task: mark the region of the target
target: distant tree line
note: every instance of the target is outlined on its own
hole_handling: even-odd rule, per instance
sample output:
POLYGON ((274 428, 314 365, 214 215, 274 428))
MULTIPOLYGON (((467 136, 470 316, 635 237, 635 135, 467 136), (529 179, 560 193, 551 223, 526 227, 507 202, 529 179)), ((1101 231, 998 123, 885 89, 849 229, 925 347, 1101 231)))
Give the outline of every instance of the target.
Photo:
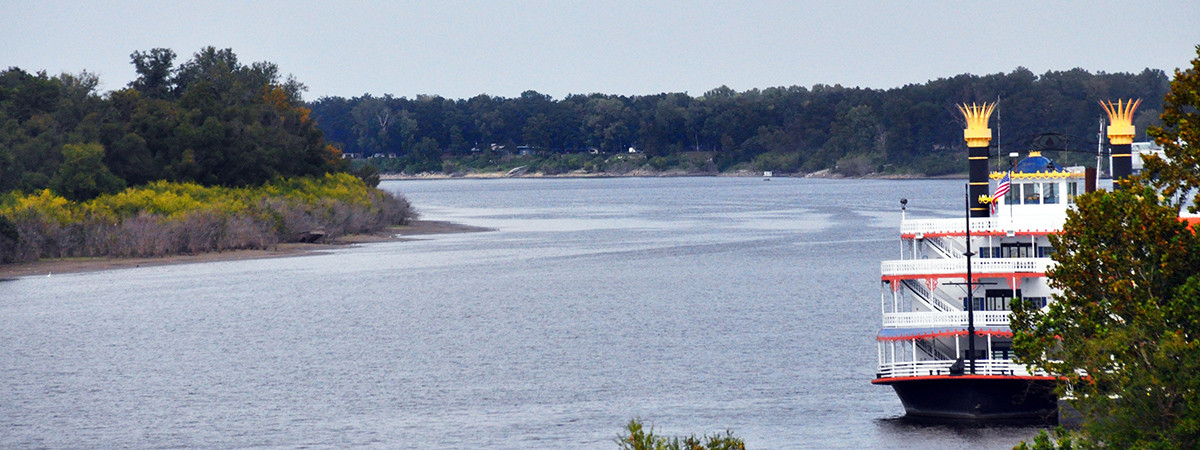
POLYGON ((1135 121, 1138 131, 1156 122, 1169 81, 1164 71, 1147 69, 1139 73, 1093 74, 1081 69, 1047 72, 1039 77, 1024 67, 1011 72, 980 76, 966 74, 885 90, 822 85, 766 88, 738 92, 723 86, 694 97, 684 93, 632 96, 599 94, 570 95, 560 100, 530 90, 513 99, 481 95, 461 101, 426 94, 413 98, 365 95, 353 98, 323 97, 308 105, 326 137, 348 155, 367 158, 379 169, 401 172, 449 172, 465 168, 494 168, 525 154, 529 162, 549 165, 553 171, 597 169, 613 159, 578 156, 590 154, 615 155, 635 148, 647 168, 660 170, 681 165, 700 171, 718 172, 739 169, 811 172, 828 169, 851 176, 877 172, 937 175, 963 171, 962 126, 952 104, 957 102, 1000 101, 993 123, 1003 152, 1024 146, 1035 133, 1056 132, 1067 135, 1076 149, 1093 149, 1099 121, 1103 116, 1098 100, 1125 98, 1144 99, 1135 121))

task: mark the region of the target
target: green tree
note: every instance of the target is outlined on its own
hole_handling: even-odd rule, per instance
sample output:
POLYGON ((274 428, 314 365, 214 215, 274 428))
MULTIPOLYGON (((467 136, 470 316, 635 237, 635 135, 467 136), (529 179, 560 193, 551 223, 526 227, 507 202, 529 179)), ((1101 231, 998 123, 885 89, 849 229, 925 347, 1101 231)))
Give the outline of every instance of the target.
POLYGON ((409 173, 415 173, 439 171, 442 167, 441 155, 441 151, 438 147, 436 141, 427 137, 414 145, 410 153, 405 159, 407 163, 405 171, 409 173))
POLYGON ((1152 188, 1138 184, 1114 193, 1101 191, 1078 197, 1075 211, 1070 211, 1061 235, 1052 237, 1057 265, 1049 274, 1052 285, 1063 291, 1045 311, 1014 304, 1014 347, 1022 360, 1061 379, 1070 390, 1073 406, 1085 416, 1084 433, 1089 439, 1119 448, 1148 447, 1162 442, 1172 448, 1194 448, 1200 441, 1200 303, 1200 240, 1178 217, 1178 207, 1163 202, 1152 188))
POLYGON ((72 144, 64 145, 62 149, 64 160, 58 171, 51 180, 52 189, 57 193, 68 199, 76 201, 84 201, 105 193, 114 193, 125 188, 125 181, 111 173, 103 163, 104 149, 99 143, 89 143, 85 144, 72 144))
POLYGON ((17 241, 19 238, 19 233, 15 225, 3 215, 0 215, 0 237, 9 241, 17 241))
POLYGON ((859 176, 874 172, 886 157, 886 133, 885 129, 869 106, 856 106, 843 113, 832 125, 830 138, 821 152, 836 157, 840 155, 834 167, 837 172, 853 176, 859 176))
POLYGON ((354 134, 357 138, 355 143, 363 152, 365 157, 370 157, 377 153, 385 154, 394 150, 393 120, 396 114, 391 104, 393 100, 391 96, 375 97, 365 95, 355 100, 354 105, 350 112, 354 120, 354 134))
POLYGON ((1200 191, 1194 191, 1200 184, 1200 118, 1200 45, 1197 45, 1197 59, 1191 60, 1191 69, 1175 71, 1175 76, 1163 101, 1162 127, 1150 127, 1147 131, 1163 148, 1166 160, 1151 158, 1145 162, 1145 171, 1164 195, 1182 200, 1193 208, 1200 207, 1200 191), (1192 195, 1190 202, 1183 198, 1190 190, 1192 195))
POLYGON ((1063 291, 1046 310, 1037 310, 1015 301, 1013 318, 1014 348, 1021 360, 1062 380, 1062 386, 1085 419, 1079 437, 1083 443, 1119 448, 1195 448, 1200 445, 1200 237, 1178 214, 1186 201, 1180 193, 1197 185, 1196 146, 1200 123, 1197 117, 1200 57, 1187 72, 1178 72, 1164 105, 1163 128, 1152 131, 1160 143, 1170 146, 1169 161, 1147 160, 1150 178, 1132 178, 1128 188, 1114 192, 1096 191, 1079 197, 1059 236, 1051 236, 1057 264, 1048 274, 1052 285, 1063 291))
POLYGON ((306 88, 290 77, 282 78, 276 65, 266 62, 242 64, 232 50, 206 47, 175 69, 170 68, 173 52, 156 48, 148 54, 134 53, 133 58, 141 77, 131 84, 135 92, 115 93, 112 97, 115 111, 112 120, 118 130, 109 133, 108 148, 122 152, 109 158, 115 169, 132 180, 143 181, 156 172, 148 167, 148 161, 161 168, 160 175, 168 180, 197 182, 208 185, 246 186, 260 184, 277 177, 310 176, 340 170, 341 165, 324 141, 323 135, 310 118, 310 110, 300 104, 300 92, 306 88), (167 99, 159 98, 165 89, 171 91, 167 99), (171 74, 164 82, 164 73, 171 74))
POLYGON ((135 51, 130 56, 139 77, 130 83, 129 87, 140 92, 148 98, 167 99, 173 95, 172 76, 174 71, 173 62, 176 55, 174 51, 164 48, 156 48, 146 52, 135 51))

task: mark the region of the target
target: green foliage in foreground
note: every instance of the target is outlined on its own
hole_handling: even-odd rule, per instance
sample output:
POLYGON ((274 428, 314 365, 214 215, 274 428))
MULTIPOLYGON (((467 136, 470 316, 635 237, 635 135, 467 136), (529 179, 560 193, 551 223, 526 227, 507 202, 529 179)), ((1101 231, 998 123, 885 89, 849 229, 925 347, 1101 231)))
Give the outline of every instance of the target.
POLYGON ((1100 191, 1078 197, 1075 211, 1070 211, 1061 236, 1052 236, 1057 264, 1049 273, 1052 285, 1063 290, 1045 311, 1016 305, 1013 313, 1014 347, 1023 360, 1063 380, 1070 393, 1072 405, 1084 415, 1083 433, 1094 441, 1122 447, 1148 448, 1160 444, 1170 448, 1191 448, 1200 443, 1200 295, 1200 239, 1178 217, 1179 206, 1163 205, 1154 189, 1132 183, 1127 188, 1112 193, 1100 191))
POLYGON ((632 419, 627 426, 628 433, 619 437, 617 442, 622 450, 745 450, 745 442, 733 436, 731 431, 726 431, 725 435, 706 436, 699 438, 693 435, 681 440, 677 437, 669 438, 654 435, 653 428, 644 429, 640 419, 632 419))
POLYGON ((1056 427, 1053 433, 1049 433, 1045 430, 1040 430, 1038 435, 1034 439, 1032 444, 1022 442, 1013 448, 1015 450, 1072 450, 1077 448, 1081 449, 1090 448, 1085 441, 1080 440, 1076 435, 1067 430, 1062 427, 1056 427))
POLYGON ((275 180, 257 187, 207 187, 192 183, 155 182, 82 202, 73 201, 45 189, 31 194, 11 193, 0 196, 0 262, 24 262, 46 257, 99 256, 121 257, 152 256, 238 249, 266 248, 280 243, 318 239, 328 240, 342 235, 375 231, 388 226, 404 224, 417 215, 406 200, 368 186, 355 176, 343 173, 275 180))
POLYGON ((1189 225, 1178 217, 1182 208, 1200 205, 1200 85, 1200 48, 1188 71, 1178 71, 1164 103, 1163 126, 1150 131, 1164 147, 1167 160, 1148 156, 1142 176, 1126 179, 1121 190, 1092 192, 1078 197, 1059 235, 1050 237, 1055 249, 1056 266, 1048 272, 1051 285, 1062 290, 1049 307, 1039 311, 1015 301, 1012 319, 1015 352, 1020 360, 1061 380, 1060 389, 1082 416, 1082 428, 1056 443, 1039 435, 1034 448, 1071 448, 1200 448, 1200 247, 1199 224, 1189 225))

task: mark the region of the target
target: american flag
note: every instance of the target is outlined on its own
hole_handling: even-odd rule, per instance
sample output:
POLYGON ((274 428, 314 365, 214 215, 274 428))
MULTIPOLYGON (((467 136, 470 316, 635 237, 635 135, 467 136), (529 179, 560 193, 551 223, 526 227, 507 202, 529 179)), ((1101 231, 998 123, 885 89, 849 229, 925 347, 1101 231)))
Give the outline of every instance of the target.
POLYGON ((1007 172, 1004 177, 1000 181, 992 197, 991 208, 991 212, 995 214, 996 208, 996 201, 1010 191, 1011 181, 1010 176, 1011 172, 1007 172))

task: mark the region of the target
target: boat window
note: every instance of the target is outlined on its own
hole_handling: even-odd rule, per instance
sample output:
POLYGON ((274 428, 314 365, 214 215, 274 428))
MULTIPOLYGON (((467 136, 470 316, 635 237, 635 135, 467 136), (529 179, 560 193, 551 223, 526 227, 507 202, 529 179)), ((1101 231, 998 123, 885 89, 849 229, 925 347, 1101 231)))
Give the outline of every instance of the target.
POLYGON ((1028 243, 1008 243, 1004 244, 1001 244, 1000 251, 1000 257, 1007 258, 1026 258, 1033 257, 1033 253, 1032 244, 1028 243))
POLYGON ((1025 297, 1021 299, 1026 305, 1038 308, 1043 308, 1047 306, 1048 302, 1048 297, 1025 297))
POLYGON ((1043 201, 1044 204, 1059 204, 1058 187, 1058 183, 1045 183, 1042 185, 1043 201))
POLYGON ((1037 249, 1037 257, 1042 258, 1048 258, 1054 256, 1054 250, 1052 246, 1039 246, 1037 249))
POLYGON ((1005 194, 1004 204, 1011 205, 1020 204, 1021 194, 1021 184, 1017 183, 1010 183, 1010 190, 1005 194))
POLYGON ((1041 194, 1038 183, 1023 183, 1022 188, 1024 196, 1022 203, 1025 204, 1041 204, 1041 194))
MULTIPOLYGON (((979 297, 973 297, 973 307, 975 311, 984 311, 985 298, 979 297)), ((965 312, 968 308, 967 303, 967 298, 963 297, 962 299, 963 309, 965 312)))
POLYGON ((1067 199, 1068 203, 1074 203, 1074 199, 1078 194, 1078 187, 1077 183, 1073 182, 1067 182, 1067 199))
POLYGON ((991 256, 991 248, 989 247, 980 247, 979 249, 980 257, 983 258, 990 258, 991 256))
POLYGON ((1010 345, 998 345, 993 346, 991 358, 994 359, 1003 359, 1005 360, 1012 359, 1012 351, 1010 345))
POLYGON ((1000 298, 987 298, 984 310, 987 311, 1000 311, 1009 310, 1008 306, 1011 300, 1010 298, 1006 297, 1000 298))
POLYGON ((1017 290, 1015 298, 1013 291, 1009 289, 987 289, 985 292, 985 311, 1006 311, 1010 310, 1010 305, 1013 299, 1020 296, 1020 290, 1017 290))

